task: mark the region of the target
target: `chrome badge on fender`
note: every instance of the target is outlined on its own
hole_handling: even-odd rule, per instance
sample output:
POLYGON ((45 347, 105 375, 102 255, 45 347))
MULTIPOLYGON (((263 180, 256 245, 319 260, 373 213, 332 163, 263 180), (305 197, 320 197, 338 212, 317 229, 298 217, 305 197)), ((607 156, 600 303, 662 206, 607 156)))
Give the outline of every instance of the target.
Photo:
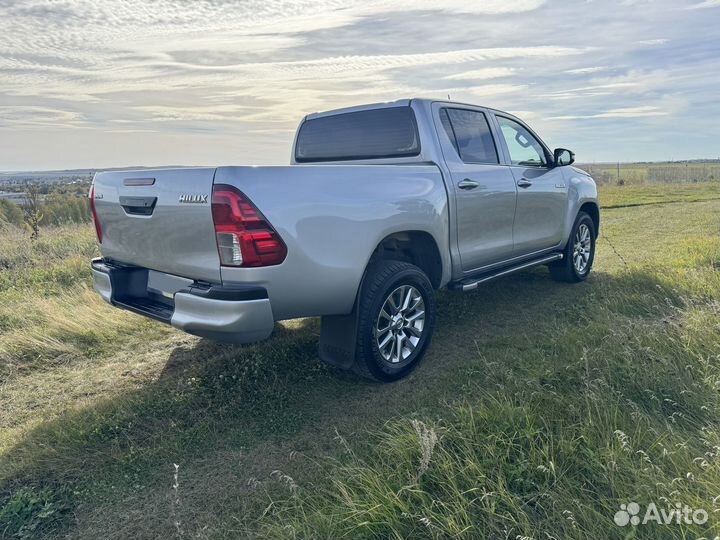
POLYGON ((180 194, 179 199, 179 203, 196 204, 206 204, 208 201, 209 195, 205 194, 180 194))

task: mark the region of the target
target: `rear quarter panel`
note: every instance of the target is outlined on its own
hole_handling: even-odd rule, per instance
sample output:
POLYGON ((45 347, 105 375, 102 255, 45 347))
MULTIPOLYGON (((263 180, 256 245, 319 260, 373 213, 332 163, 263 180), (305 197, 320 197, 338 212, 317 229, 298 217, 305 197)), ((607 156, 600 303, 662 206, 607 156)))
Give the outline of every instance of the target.
POLYGON ((221 268, 223 283, 242 283, 259 285, 267 288, 276 320, 299 317, 350 313, 370 255, 384 237, 402 231, 425 231, 434 238, 443 261, 443 284, 450 276, 447 196, 440 170, 434 165, 294 165, 281 167, 221 167, 216 171, 215 184, 233 184, 249 197, 273 225, 287 245, 288 253, 286 260, 280 265, 260 268, 221 268))

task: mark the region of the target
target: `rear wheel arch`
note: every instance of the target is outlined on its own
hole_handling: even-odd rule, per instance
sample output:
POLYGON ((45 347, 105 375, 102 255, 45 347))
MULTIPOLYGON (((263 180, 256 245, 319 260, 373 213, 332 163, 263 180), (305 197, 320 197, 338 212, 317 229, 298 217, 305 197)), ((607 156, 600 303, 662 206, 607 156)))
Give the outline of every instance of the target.
POLYGON ((426 231, 410 230, 394 232, 388 235, 379 242, 371 255, 366 268, 380 260, 394 260, 408 262, 420 268, 427 275, 434 289, 439 289, 443 279, 443 262, 438 245, 433 236, 426 231))
POLYGON ((389 259, 375 259, 367 266, 355 308, 350 315, 322 317, 319 350, 321 359, 331 365, 380 382, 391 382, 405 377, 420 363, 431 341, 436 319, 435 291, 428 277, 423 270, 408 262, 389 259), (390 354, 393 348, 397 355, 390 354))
MULTIPOLYGON (((410 267, 420 272, 424 281, 429 284, 428 291, 439 288, 442 282, 443 263, 437 243, 428 232, 414 230, 396 232, 389 234, 379 242, 371 254, 364 269, 357 289, 352 311, 346 315, 322 316, 319 349, 320 357, 327 363, 342 369, 351 369, 364 376, 379 380, 387 381, 402 377, 413 368, 393 374, 371 373, 368 366, 369 359, 373 356, 372 348, 363 340, 367 340, 368 323, 367 318, 367 294, 369 290, 381 286, 377 278, 394 279, 395 271, 406 270, 410 267), (378 275, 389 268, 393 270, 390 274, 378 275)), ((427 296, 431 315, 430 328, 434 319, 434 298, 427 296)))

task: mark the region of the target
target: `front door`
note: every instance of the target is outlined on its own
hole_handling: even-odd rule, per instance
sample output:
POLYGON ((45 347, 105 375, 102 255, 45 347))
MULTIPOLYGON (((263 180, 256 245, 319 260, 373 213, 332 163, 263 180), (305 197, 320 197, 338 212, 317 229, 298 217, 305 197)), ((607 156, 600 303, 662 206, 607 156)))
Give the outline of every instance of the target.
POLYGON ((517 189, 513 175, 508 167, 500 164, 496 143, 491 132, 486 114, 480 110, 443 106, 436 117, 439 121, 438 130, 445 160, 450 173, 453 193, 456 205, 456 221, 457 241, 463 273, 471 273, 483 267, 509 259, 513 252, 513 229, 517 189))
POLYGON ((513 255, 517 257, 557 246, 563 241, 565 217, 568 195, 568 187, 563 171, 563 167, 554 167, 548 151, 529 129, 515 120, 503 116, 495 115, 507 150, 512 174, 517 186, 517 202, 513 230, 514 246, 513 255))

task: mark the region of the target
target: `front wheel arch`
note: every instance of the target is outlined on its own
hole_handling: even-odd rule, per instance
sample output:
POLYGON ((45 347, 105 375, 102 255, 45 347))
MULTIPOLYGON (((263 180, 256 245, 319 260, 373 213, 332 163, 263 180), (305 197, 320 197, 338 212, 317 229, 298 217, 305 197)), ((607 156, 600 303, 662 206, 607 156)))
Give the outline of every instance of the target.
POLYGON ((600 225, 600 212, 597 203, 589 201, 582 204, 577 214, 583 212, 589 215, 594 224, 595 234, 596 239, 599 235, 600 225))

